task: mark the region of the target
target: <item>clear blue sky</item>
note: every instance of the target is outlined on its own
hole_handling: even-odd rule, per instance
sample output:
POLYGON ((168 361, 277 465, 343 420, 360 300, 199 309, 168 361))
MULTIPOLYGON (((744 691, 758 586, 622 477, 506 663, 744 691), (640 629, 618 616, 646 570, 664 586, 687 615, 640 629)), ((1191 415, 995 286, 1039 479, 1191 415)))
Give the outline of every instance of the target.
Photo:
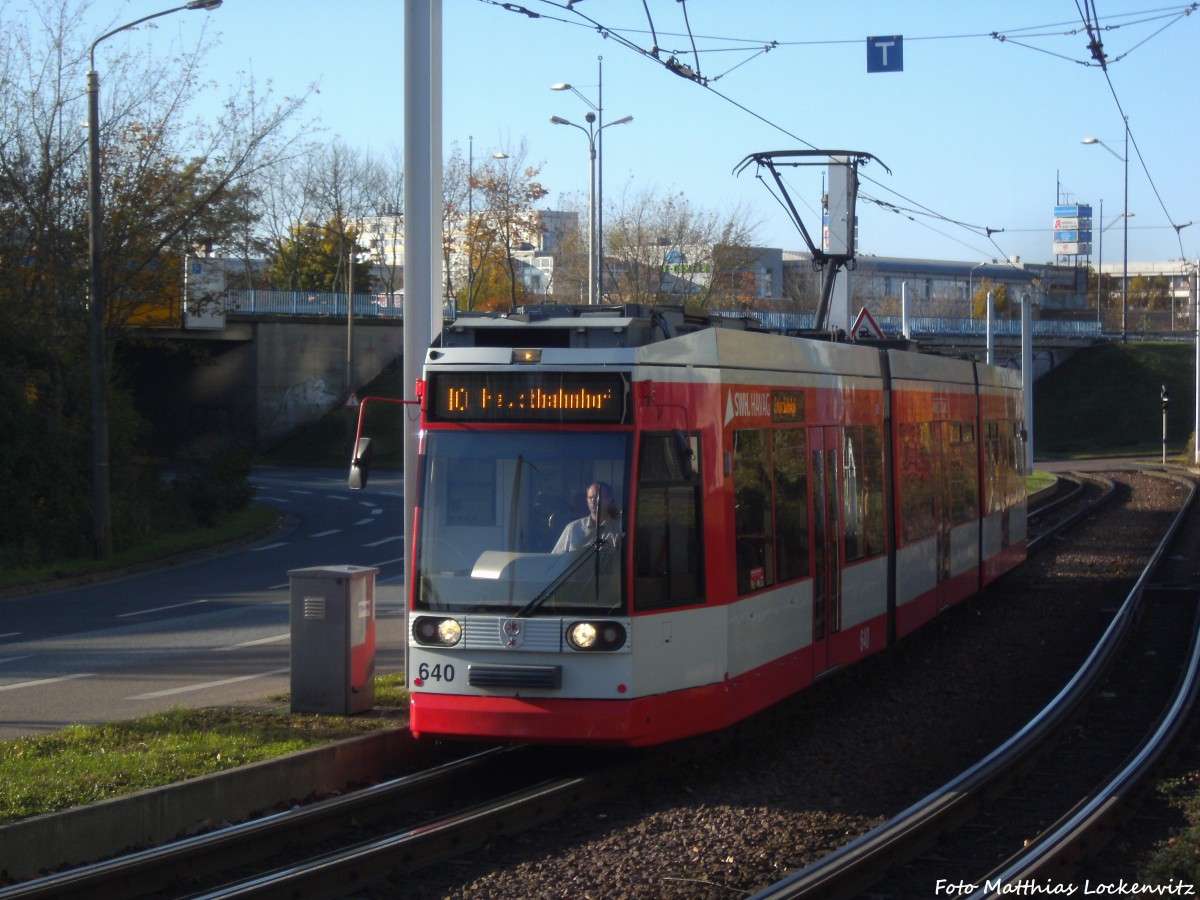
MULTIPOLYGON (((778 0, 647 0, 651 23, 640 0, 577 0, 571 13, 565 1, 521 0, 536 19, 483 0, 444 0, 444 145, 466 148, 473 135, 475 160, 527 144, 527 159, 540 167, 549 205, 587 195, 587 140, 578 131, 549 123, 551 114, 581 122, 587 106, 570 92, 551 92, 550 84, 566 81, 596 100, 598 55, 603 57, 604 121, 631 114, 635 121, 605 131, 604 192, 609 205, 629 190, 679 191, 706 209, 752 208, 760 244, 802 250, 804 242, 751 170, 735 178, 734 167, 751 152, 812 147, 870 152, 892 170, 869 164, 862 194, 890 205, 859 201, 859 253, 965 260, 1017 255, 1027 262, 1051 261, 1053 211, 1060 188, 1070 202, 1104 204, 1104 262, 1121 258, 1124 140, 1121 109, 1130 121, 1129 259, 1149 261, 1200 257, 1200 222, 1178 234, 1171 225, 1200 220, 1200 103, 1200 9, 1184 17, 1187 3, 1095 0, 1109 76, 1092 61, 1077 0, 1019 0, 1003 4, 942 0, 845 0, 836 4, 778 0), (866 38, 878 35, 904 36, 904 71, 868 74, 866 38), (693 68, 709 79, 707 87, 680 77, 630 46, 650 50, 652 24, 662 60, 673 54, 693 68), (1081 144, 1092 136, 1113 150, 1081 144)), ((384 154, 403 145, 403 0, 227 0, 214 13, 183 12, 107 41, 147 42, 165 54, 206 27, 220 34, 206 69, 218 83, 245 69, 283 94, 319 83, 308 112, 351 146, 384 154)), ((171 0, 102 0, 88 13, 99 29, 171 7, 171 0)), ((821 168, 788 177, 807 227, 816 234, 821 168)))

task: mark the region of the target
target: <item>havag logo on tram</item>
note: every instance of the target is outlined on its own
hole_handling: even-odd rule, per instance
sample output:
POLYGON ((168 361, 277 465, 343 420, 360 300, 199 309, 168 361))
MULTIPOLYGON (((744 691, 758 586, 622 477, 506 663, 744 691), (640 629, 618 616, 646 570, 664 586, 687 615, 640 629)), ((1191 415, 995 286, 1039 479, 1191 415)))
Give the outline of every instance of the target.
POLYGON ((724 425, 728 425, 735 417, 748 417, 752 416, 765 417, 771 415, 770 395, 764 392, 737 392, 730 390, 727 396, 725 419, 724 425))

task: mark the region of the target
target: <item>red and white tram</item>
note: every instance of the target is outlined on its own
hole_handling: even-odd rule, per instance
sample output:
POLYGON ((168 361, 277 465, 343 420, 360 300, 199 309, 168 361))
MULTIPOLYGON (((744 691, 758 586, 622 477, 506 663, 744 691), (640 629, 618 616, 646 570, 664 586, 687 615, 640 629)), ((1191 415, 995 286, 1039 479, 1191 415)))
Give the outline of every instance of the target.
POLYGON ((966 360, 747 330, 740 320, 697 318, 669 308, 544 307, 501 317, 464 317, 448 326, 427 356, 422 399, 421 469, 409 613, 410 728, 418 736, 647 746, 725 727, 885 647, 1024 559, 1025 519, 1020 381, 1017 373, 966 360), (588 505, 608 514, 598 528, 588 505), (585 540, 566 539, 571 522, 585 540), (612 502, 585 500, 604 492, 612 502))

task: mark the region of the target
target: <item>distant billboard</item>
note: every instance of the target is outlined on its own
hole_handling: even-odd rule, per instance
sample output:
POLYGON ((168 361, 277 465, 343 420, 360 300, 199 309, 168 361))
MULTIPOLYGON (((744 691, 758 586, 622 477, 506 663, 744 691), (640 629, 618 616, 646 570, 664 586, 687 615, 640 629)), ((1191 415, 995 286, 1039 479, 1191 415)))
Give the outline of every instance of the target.
POLYGON ((217 261, 193 257, 187 257, 184 266, 184 328, 218 330, 225 327, 225 312, 221 301, 226 288, 224 268, 217 261))
POLYGON ((1091 255, 1092 221, 1092 209, 1090 205, 1077 204, 1054 206, 1053 232, 1054 255, 1065 256, 1091 255))

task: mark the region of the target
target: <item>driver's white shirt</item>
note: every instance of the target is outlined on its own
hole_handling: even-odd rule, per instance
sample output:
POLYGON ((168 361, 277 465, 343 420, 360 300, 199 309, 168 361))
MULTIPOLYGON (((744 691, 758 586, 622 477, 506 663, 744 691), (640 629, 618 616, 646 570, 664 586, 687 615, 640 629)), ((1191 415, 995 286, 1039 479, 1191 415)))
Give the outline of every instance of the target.
MULTIPOLYGON (((588 515, 571 522, 566 526, 552 552, 556 554, 564 553, 583 548, 596 543, 595 527, 592 516, 588 515)), ((601 522, 601 541, 616 548, 620 534, 620 520, 610 518, 601 522)))

